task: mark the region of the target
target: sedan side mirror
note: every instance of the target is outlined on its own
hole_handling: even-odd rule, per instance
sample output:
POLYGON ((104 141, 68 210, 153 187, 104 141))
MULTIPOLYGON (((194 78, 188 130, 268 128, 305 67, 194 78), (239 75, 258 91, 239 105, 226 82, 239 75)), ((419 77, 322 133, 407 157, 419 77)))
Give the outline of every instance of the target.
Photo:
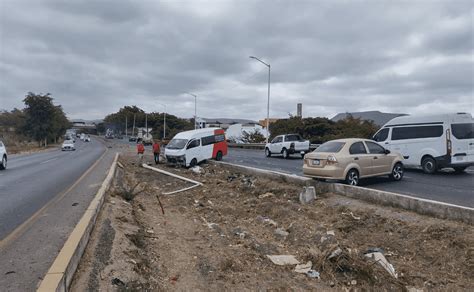
POLYGON ((385 150, 384 152, 386 155, 391 153, 390 150, 386 149, 385 150))

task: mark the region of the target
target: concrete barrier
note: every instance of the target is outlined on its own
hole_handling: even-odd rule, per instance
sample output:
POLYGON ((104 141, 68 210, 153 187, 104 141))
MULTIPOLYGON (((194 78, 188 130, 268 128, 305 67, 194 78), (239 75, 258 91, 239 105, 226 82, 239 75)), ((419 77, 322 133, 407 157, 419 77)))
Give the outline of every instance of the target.
POLYGON ((346 196, 352 198, 369 202, 374 204, 388 206, 415 212, 419 214, 432 216, 437 218, 454 220, 463 222, 474 225, 474 208, 465 207, 436 201, 419 198, 401 194, 382 191, 362 187, 358 187, 337 183, 328 183, 301 176, 239 165, 225 162, 218 162, 212 161, 212 163, 217 163, 226 168, 249 175, 261 176, 269 179, 282 181, 302 186, 314 186, 319 193, 334 193, 346 196))
POLYGON ((99 190, 82 217, 66 241, 63 247, 45 276, 41 282, 37 291, 41 292, 62 291, 67 291, 88 242, 98 214, 104 201, 105 194, 111 183, 114 175, 119 154, 117 153, 108 174, 99 190))

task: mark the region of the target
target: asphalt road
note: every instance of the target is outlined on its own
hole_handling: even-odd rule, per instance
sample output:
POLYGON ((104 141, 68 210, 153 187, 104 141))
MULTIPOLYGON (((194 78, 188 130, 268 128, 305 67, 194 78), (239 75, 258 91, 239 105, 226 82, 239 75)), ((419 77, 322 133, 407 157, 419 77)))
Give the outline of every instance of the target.
POLYGON ((13 155, 9 158, 7 171, 0 171, 0 240, 4 239, 7 235, 29 218, 46 204, 53 198, 73 184, 102 154, 105 150, 104 145, 95 139, 93 142, 87 143, 83 142, 78 139, 76 142, 77 151, 63 152, 59 149, 51 151, 25 155, 13 155))
MULTIPOLYGON (((366 187, 386 191, 399 193, 432 200, 470 207, 474 207, 474 167, 469 167, 465 173, 461 174, 456 174, 450 171, 445 171, 432 175, 427 175, 416 169, 406 171, 403 181, 398 182, 394 182, 385 177, 370 178, 361 181, 360 185, 366 187)), ((222 160, 232 163, 259 168, 272 170, 299 175, 303 175, 302 170, 303 159, 296 155, 288 159, 284 159, 280 156, 265 157, 263 150, 253 150, 230 148, 228 155, 222 160)))

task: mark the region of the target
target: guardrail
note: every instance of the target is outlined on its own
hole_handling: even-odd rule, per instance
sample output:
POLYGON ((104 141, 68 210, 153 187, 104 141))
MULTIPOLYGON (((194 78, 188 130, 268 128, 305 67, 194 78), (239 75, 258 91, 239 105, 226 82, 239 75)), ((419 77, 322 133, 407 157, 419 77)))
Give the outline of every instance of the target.
MULTIPOLYGON (((234 148, 251 149, 261 149, 261 150, 265 149, 265 143, 228 143, 228 147, 234 148)), ((320 146, 322 144, 310 144, 310 150, 313 150, 320 146)))

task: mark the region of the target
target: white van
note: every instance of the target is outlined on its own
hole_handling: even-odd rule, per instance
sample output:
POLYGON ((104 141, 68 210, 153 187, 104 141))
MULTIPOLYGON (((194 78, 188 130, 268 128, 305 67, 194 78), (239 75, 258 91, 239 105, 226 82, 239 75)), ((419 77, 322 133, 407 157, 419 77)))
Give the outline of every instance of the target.
POLYGON ((474 165, 474 122, 471 114, 465 113, 458 113, 456 114, 450 114, 426 116, 403 116, 394 118, 388 122, 374 135, 373 139, 386 148, 392 151, 401 153, 404 158, 404 165, 408 167, 421 167, 425 173, 433 173, 442 168, 449 167, 453 168, 457 172, 462 172, 468 167, 474 165))
POLYGON ((200 129, 182 132, 177 134, 168 144, 165 149, 165 155, 168 162, 185 166, 186 167, 193 167, 203 160, 212 159, 221 160, 224 155, 227 155, 227 144, 224 130, 220 128, 203 128, 205 129, 200 129))

